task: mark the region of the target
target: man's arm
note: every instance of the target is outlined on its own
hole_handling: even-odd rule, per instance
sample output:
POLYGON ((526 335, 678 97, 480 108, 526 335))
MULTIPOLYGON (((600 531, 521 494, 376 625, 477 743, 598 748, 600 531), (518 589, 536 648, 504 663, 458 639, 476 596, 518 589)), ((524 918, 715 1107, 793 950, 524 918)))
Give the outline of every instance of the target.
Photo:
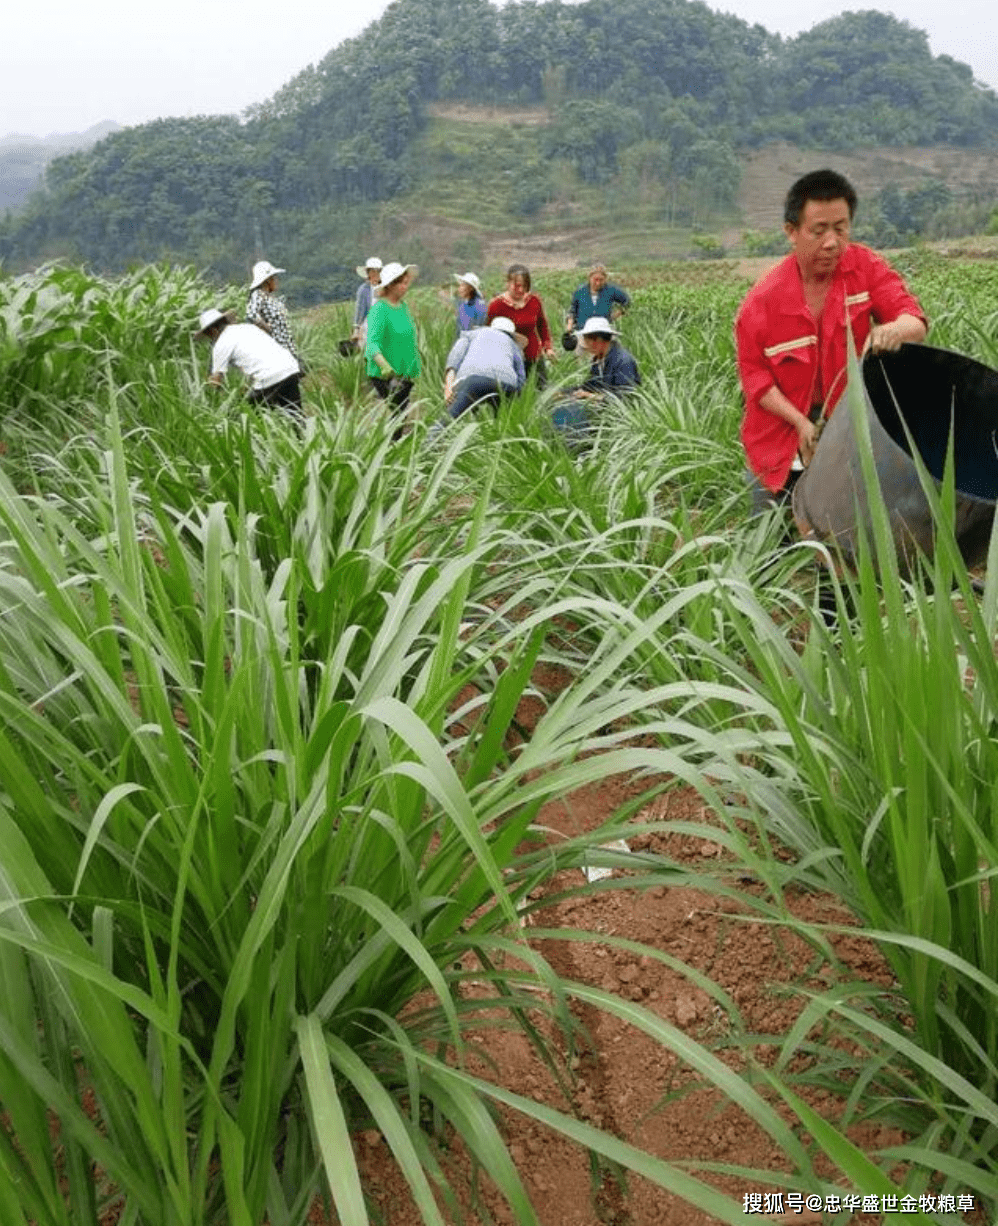
POLYGON ((894 352, 904 343, 919 343, 924 340, 928 329, 927 319, 921 305, 911 292, 902 276, 882 256, 869 252, 867 276, 873 319, 877 321, 871 328, 866 347, 875 352, 894 352))
POLYGON ((765 342, 760 330, 760 313, 745 307, 751 303, 747 300, 736 317, 735 334, 739 379, 747 406, 755 404, 764 411, 770 413, 790 426, 797 434, 799 451, 803 460, 808 461, 814 449, 816 429, 807 417, 776 384, 774 373, 764 354, 765 342))
POLYGON ((444 399, 448 404, 453 397, 459 369, 467 353, 470 343, 470 336, 466 332, 461 334, 449 352, 445 362, 444 399))
POLYGON ((874 353, 885 352, 895 352, 905 343, 921 343, 927 335, 927 326, 924 320, 912 314, 905 312, 892 321, 872 326, 868 339, 868 346, 874 353))
POLYGON ((806 464, 810 461, 816 442, 816 425, 797 409, 775 384, 768 391, 758 398, 757 402, 760 407, 789 424, 796 431, 798 438, 798 445, 802 461, 806 464))
POLYGON ((222 336, 216 339, 212 346, 207 382, 210 387, 223 387, 225 375, 231 363, 232 352, 229 340, 223 331, 222 336))
POLYGON ((637 362, 629 352, 620 351, 618 359, 614 364, 611 374, 611 386, 622 392, 627 392, 641 385, 641 380, 637 362))

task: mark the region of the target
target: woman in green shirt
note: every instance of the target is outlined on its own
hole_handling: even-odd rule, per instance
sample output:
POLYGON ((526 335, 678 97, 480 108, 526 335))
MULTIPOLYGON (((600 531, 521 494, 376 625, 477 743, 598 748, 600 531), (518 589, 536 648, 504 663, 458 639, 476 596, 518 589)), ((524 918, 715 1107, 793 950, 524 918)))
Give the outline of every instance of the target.
POLYGON ((404 411, 408 404, 414 380, 421 371, 413 321, 403 300, 418 270, 416 266, 392 262, 384 265, 379 283, 381 295, 372 306, 367 319, 367 336, 365 352, 368 374, 378 394, 397 413, 404 411))

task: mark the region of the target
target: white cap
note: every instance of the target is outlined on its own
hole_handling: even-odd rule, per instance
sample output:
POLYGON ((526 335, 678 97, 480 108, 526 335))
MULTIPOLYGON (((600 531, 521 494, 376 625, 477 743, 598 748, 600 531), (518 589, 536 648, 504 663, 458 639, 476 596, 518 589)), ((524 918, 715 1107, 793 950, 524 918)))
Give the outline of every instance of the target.
POLYGON ((476 293, 481 293, 481 284, 480 280, 476 274, 472 272, 467 272, 463 274, 454 274, 454 277, 457 281, 466 283, 470 285, 475 289, 476 293))
POLYGON ((371 257, 366 260, 364 265, 356 267, 355 271, 360 278, 366 279, 368 270, 380 270, 382 267, 382 261, 377 257, 371 257))

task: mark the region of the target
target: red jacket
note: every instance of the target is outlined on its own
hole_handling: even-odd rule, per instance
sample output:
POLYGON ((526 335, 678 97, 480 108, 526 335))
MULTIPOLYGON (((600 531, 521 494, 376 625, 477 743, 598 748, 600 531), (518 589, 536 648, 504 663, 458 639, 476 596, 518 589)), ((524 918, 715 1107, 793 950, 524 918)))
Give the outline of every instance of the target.
POLYGON ((897 272, 867 247, 851 243, 840 258, 823 308, 820 328, 806 305, 800 269, 792 252, 749 291, 736 316, 735 333, 740 379, 745 401, 741 436, 750 468, 767 488, 775 492, 784 487, 799 445, 795 428, 759 405, 759 400, 774 385, 804 414, 823 397, 829 415, 845 388, 847 331, 844 323, 848 313, 857 354, 861 353, 873 324, 891 322, 906 312, 926 321, 921 307, 897 272), (819 334, 821 338, 820 365, 823 386, 819 387, 819 334))
POLYGON ((535 293, 530 293, 521 307, 513 308, 501 295, 494 298, 488 304, 487 323, 491 324, 492 320, 498 316, 505 316, 513 321, 517 331, 528 339, 524 355, 525 362, 534 362, 544 350, 551 348, 551 335, 540 298, 535 293))

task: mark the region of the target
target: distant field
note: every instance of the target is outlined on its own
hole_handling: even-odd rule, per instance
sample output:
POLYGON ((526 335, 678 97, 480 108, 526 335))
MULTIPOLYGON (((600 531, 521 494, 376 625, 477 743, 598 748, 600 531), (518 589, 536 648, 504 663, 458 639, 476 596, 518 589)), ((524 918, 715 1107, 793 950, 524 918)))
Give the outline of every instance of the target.
MULTIPOLYGON (((436 268, 461 263, 480 268, 500 268, 519 259, 540 270, 584 267, 597 258, 622 265, 697 257, 691 226, 670 222, 670 195, 675 185, 666 179, 627 182, 622 176, 607 184, 581 184, 565 165, 546 166, 541 152, 542 134, 551 117, 544 107, 509 109, 440 103, 427 109, 431 120, 419 143, 420 180, 412 183, 404 196, 382 205, 374 226, 375 239, 396 252, 417 248, 422 262, 436 268), (516 204, 518 190, 533 179, 544 182, 543 199, 528 216, 516 204)), ((998 153, 945 147, 883 147, 845 153, 775 143, 744 155, 736 208, 697 227, 713 235, 732 257, 742 254, 744 232, 775 236, 782 226, 782 202, 787 186, 804 171, 826 164, 842 171, 854 182, 860 195, 860 208, 890 182, 905 190, 934 179, 946 183, 957 196, 989 194, 998 180, 998 153)), ((768 264, 750 259, 744 266, 749 277, 768 264)), ((943 244, 949 248, 968 246, 968 240, 943 244)))

